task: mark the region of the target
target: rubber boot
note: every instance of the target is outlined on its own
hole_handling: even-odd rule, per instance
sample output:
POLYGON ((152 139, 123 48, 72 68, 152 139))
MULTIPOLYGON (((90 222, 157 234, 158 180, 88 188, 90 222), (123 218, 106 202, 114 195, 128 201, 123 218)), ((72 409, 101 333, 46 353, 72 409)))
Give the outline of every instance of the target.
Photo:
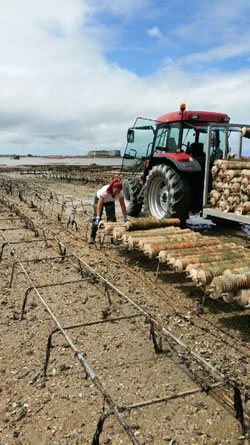
MULTIPOLYGON (((89 244, 94 244, 95 242, 96 235, 98 227, 97 226, 95 222, 96 220, 97 213, 97 209, 98 199, 97 194, 94 199, 93 206, 93 210, 94 212, 92 221, 92 225, 90 237, 88 243, 89 244)), ((102 212, 101 213, 102 215, 102 212)))
POLYGON ((89 244, 94 244, 95 242, 96 235, 97 231, 97 226, 94 221, 92 224, 92 227, 90 237, 88 243, 89 244))

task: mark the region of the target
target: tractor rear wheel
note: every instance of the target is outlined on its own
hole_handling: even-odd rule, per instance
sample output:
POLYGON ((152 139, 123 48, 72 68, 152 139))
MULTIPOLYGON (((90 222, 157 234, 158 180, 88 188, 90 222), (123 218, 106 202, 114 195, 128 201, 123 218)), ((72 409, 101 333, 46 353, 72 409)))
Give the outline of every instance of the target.
POLYGON ((141 210, 142 206, 142 198, 138 199, 138 196, 142 186, 140 183, 139 179, 136 177, 128 177, 123 181, 122 185, 122 189, 124 194, 124 198, 127 212, 128 215, 133 216, 138 216, 141 210))
POLYGON ((191 207, 191 188, 188 182, 174 169, 168 165, 157 165, 151 170, 146 180, 144 196, 144 205, 145 213, 148 217, 151 215, 159 219, 168 218, 179 218, 183 224, 186 220, 191 207))

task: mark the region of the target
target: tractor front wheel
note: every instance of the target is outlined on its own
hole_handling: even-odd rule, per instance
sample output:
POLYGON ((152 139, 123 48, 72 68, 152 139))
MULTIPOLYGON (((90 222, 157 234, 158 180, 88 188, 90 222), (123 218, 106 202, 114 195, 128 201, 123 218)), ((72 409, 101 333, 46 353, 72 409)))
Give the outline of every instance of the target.
POLYGON ((151 170, 146 180, 144 196, 144 204, 145 214, 148 216, 153 216, 158 219, 171 218, 179 218, 183 224, 186 220, 191 207, 191 189, 189 183, 174 169, 168 165, 157 165, 151 170))
POLYGON ((127 214, 131 216, 135 216, 135 217, 139 215, 142 207, 142 198, 138 198, 139 193, 141 190, 142 185, 140 183, 139 179, 136 177, 128 177, 123 181, 122 185, 122 189, 124 194, 124 198, 127 212, 127 214))

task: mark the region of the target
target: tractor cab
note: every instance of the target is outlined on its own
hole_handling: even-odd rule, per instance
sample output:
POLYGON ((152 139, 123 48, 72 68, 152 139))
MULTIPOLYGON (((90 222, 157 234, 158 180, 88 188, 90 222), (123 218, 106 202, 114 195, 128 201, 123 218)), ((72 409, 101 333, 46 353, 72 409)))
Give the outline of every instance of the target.
MULTIPOLYGON (((157 130, 155 135, 153 157, 169 156, 170 152, 176 154, 176 156, 171 156, 172 159, 177 159, 178 162, 186 162, 189 156, 198 161, 203 168, 206 154, 207 135, 208 131, 208 125, 212 123, 222 123, 229 122, 229 118, 226 114, 197 111, 186 111, 185 105, 182 104, 179 112, 170 113, 162 116, 157 119, 157 130)), ((210 155, 213 160, 222 158, 225 141, 225 131, 219 127, 213 130, 210 140, 210 155)))
MULTIPOLYGON (((143 171, 144 167, 149 168, 158 163, 166 161, 170 162, 183 171, 200 171, 199 166, 191 162, 197 160, 203 169, 205 161, 208 127, 209 123, 224 123, 229 122, 229 116, 225 114, 199 111, 186 111, 183 103, 179 112, 169 113, 159 117, 157 120, 151 120, 140 117, 137 118, 133 127, 128 130, 127 137, 127 145, 125 151, 122 167, 122 172, 127 172, 131 171, 138 172, 143 171)), ((224 128, 215 127, 212 132, 210 140, 210 157, 212 162, 216 159, 222 158, 225 142, 225 132, 224 128)))

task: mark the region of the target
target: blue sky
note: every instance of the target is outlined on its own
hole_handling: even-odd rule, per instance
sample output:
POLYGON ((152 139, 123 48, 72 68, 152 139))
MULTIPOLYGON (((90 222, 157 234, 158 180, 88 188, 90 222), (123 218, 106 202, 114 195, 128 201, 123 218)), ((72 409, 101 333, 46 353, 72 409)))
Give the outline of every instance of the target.
POLYGON ((154 118, 166 112, 176 110, 184 99, 189 109, 210 110, 225 112, 231 116, 234 122, 250 122, 250 2, 245 0, 232 1, 170 0, 45 0, 41 3, 33 0, 9 0, 0 4, 0 24, 2 48, 0 56, 0 152, 44 154, 83 154, 94 148, 124 148, 127 130, 137 115, 154 118))
POLYGON ((240 69, 249 67, 250 56, 249 49, 250 3, 246 1, 232 2, 223 0, 206 2, 199 0, 188 1, 181 0, 177 1, 152 1, 144 2, 145 6, 137 13, 137 8, 128 15, 124 15, 101 10, 96 12, 95 19, 114 32, 115 40, 106 51, 107 60, 112 63, 116 63, 125 68, 135 72, 141 76, 147 76, 173 62, 193 73, 213 69, 231 72, 240 69), (243 50, 246 46, 248 54, 243 50))

